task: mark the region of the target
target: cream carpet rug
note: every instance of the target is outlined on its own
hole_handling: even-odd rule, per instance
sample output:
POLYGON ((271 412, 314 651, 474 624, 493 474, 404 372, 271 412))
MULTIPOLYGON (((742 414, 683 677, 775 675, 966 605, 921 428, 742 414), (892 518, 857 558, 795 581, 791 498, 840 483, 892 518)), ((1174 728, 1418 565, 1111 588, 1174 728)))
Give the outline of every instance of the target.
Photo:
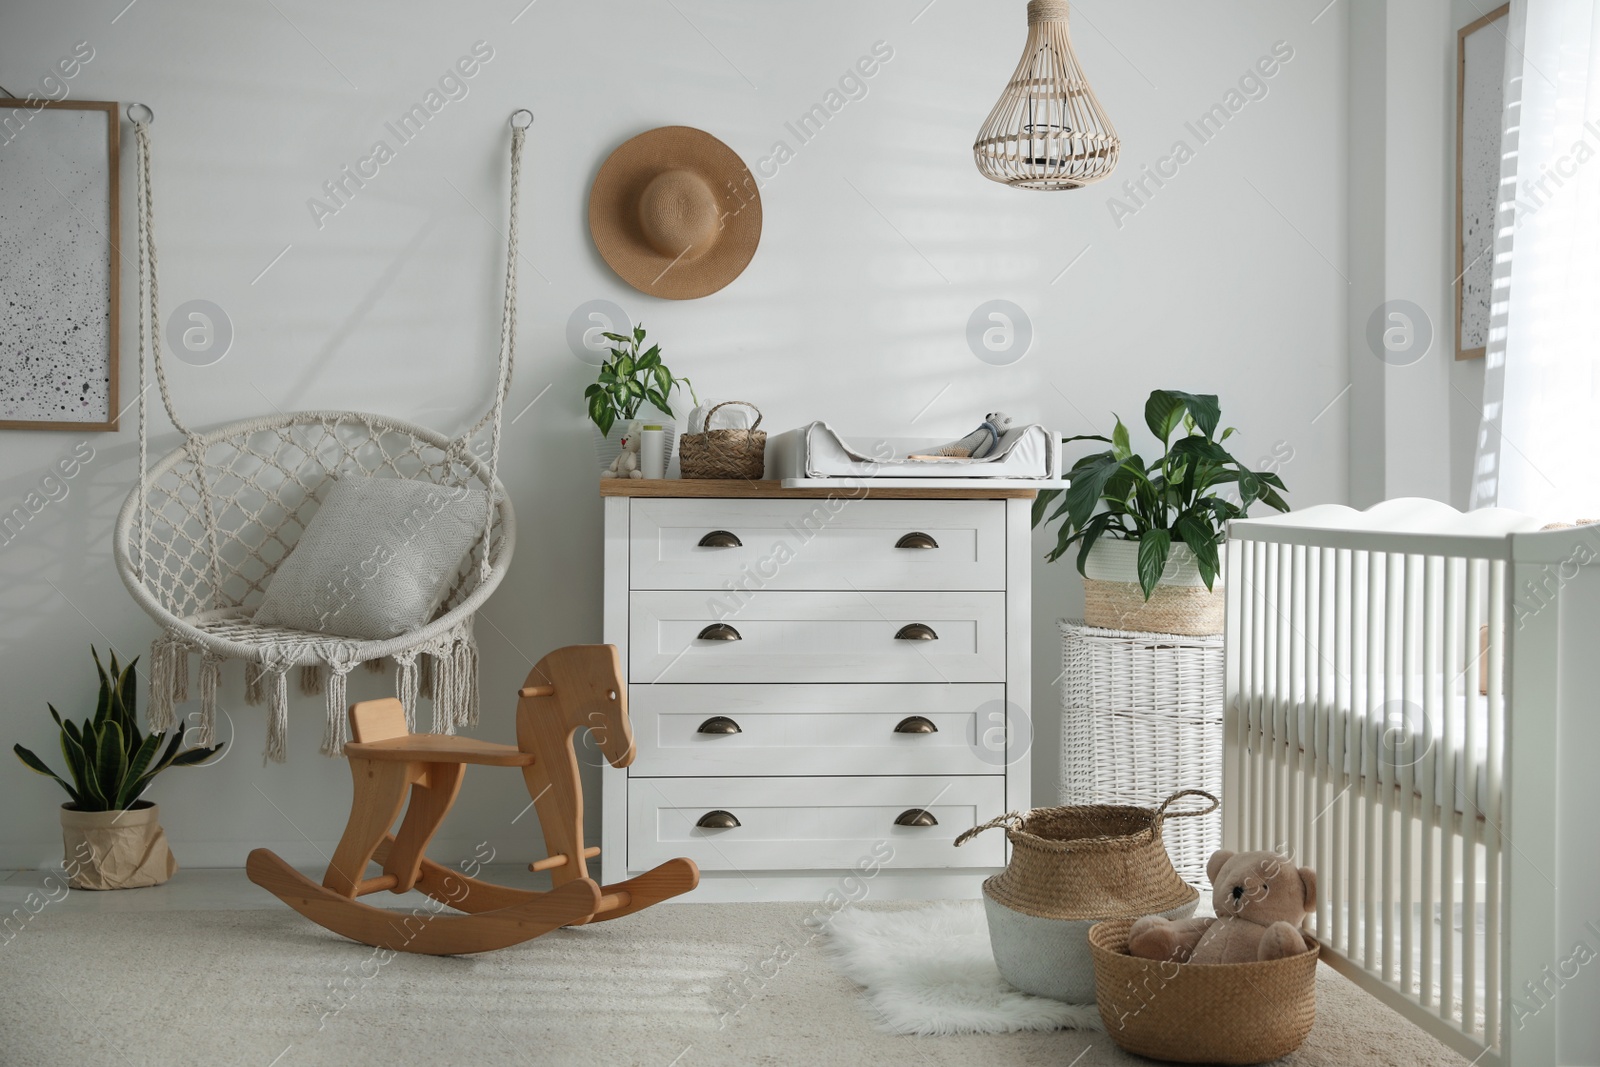
MULTIPOLYGON (((582 1064, 706 1067, 803 1064, 1032 1065, 1091 1067, 1149 1063, 1123 1054, 1101 1032, 1068 1031, 906 1038, 879 1032, 858 986, 835 971, 820 949, 823 936, 806 925, 809 904, 664 905, 612 923, 561 931, 506 951, 461 958, 386 956, 323 931, 287 909, 98 915, 46 908, 0 948, 0 1062, 10 1067, 163 1067, 192 1064, 279 1067, 394 1065, 582 1064)), ((1306 1066, 1462 1067, 1463 1061, 1325 969, 1319 980, 1319 1020, 1306 1045, 1288 1062, 1306 1066)))

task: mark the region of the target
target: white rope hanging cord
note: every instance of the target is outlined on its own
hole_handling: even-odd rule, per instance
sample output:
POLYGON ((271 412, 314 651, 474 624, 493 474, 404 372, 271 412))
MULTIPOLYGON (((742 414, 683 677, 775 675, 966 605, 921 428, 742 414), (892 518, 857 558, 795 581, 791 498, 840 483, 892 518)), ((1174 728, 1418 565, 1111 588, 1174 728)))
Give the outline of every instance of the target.
MULTIPOLYGON (((196 467, 202 466, 199 436, 178 417, 169 389, 160 334, 158 258, 155 239, 151 165, 150 125, 154 116, 146 104, 131 105, 127 113, 135 128, 138 157, 137 187, 139 304, 139 408, 140 500, 148 495, 147 351, 152 352, 155 374, 163 404, 173 426, 184 436, 196 467)), ((527 128, 533 121, 532 113, 522 108, 511 116, 510 172, 505 287, 494 399, 486 413, 455 440, 451 449, 461 453, 485 426, 491 426, 488 484, 495 485, 502 434, 504 406, 512 381, 517 307, 519 216, 522 155, 527 128)), ((491 549, 495 509, 494 493, 488 493, 479 580, 487 580, 491 570, 491 549)), ((215 520, 203 478, 199 490, 206 499, 206 525, 210 535, 214 589, 220 589, 220 554, 215 535, 215 520)), ((139 537, 135 562, 136 574, 142 581, 148 519, 146 507, 139 510, 139 537)))

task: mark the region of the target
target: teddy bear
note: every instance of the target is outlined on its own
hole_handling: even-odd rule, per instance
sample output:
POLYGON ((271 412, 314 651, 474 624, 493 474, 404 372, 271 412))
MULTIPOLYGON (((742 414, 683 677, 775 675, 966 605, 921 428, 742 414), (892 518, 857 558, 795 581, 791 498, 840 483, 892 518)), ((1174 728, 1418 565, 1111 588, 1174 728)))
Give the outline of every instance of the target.
POLYGON ((601 479, 618 478, 643 479, 640 460, 641 438, 639 433, 633 432, 619 438, 622 449, 609 468, 601 473, 601 479))
POLYGON ((1271 851, 1234 852, 1220 849, 1208 860, 1207 875, 1213 885, 1213 904, 1216 916, 1172 921, 1158 915, 1140 918, 1129 931, 1128 952, 1132 956, 1161 961, 1220 964, 1281 959, 1305 952, 1311 945, 1299 929, 1305 915, 1316 907, 1316 872, 1308 867, 1295 868, 1286 857, 1271 851))

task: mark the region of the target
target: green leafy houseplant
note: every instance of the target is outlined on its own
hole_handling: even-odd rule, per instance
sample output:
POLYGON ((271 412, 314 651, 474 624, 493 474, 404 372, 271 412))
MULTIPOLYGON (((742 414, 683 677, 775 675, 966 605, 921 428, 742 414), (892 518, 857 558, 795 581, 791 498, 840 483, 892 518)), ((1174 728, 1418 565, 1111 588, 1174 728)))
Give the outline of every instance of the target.
POLYGON ((1041 491, 1033 506, 1034 527, 1061 519, 1057 542, 1046 558, 1052 562, 1078 544, 1077 567, 1082 574, 1095 543, 1103 537, 1138 541, 1138 580, 1147 601, 1160 580, 1175 542, 1185 544, 1193 553, 1201 578, 1210 590, 1220 570, 1220 553, 1229 520, 1246 516, 1251 505, 1258 502, 1281 511, 1290 510, 1278 491, 1288 491, 1278 474, 1251 470, 1237 461, 1221 444, 1236 431, 1230 427, 1217 434, 1221 414, 1218 396, 1155 389, 1145 405, 1145 423, 1161 444, 1164 453, 1149 462, 1132 451, 1128 429, 1118 417, 1112 438, 1089 434, 1066 438, 1065 442, 1091 440, 1109 443, 1111 450, 1083 457, 1071 468, 1069 489, 1041 491), (1236 501, 1216 492, 1224 486, 1237 487, 1236 501), (1052 501, 1065 497, 1054 512, 1045 517, 1052 501))
POLYGON ((688 378, 676 378, 662 361, 659 344, 653 344, 641 353, 640 349, 647 333, 642 325, 635 327, 631 336, 607 332, 602 335, 616 344, 610 349, 611 357, 602 364, 597 381, 587 387, 584 394, 587 399, 589 416, 603 436, 608 436, 615 422, 633 420, 646 400, 669 417, 675 417, 669 402, 670 393, 679 383, 688 387, 697 404, 692 385, 688 378))
POLYGON ((18 757, 31 770, 54 779, 68 794, 75 809, 88 812, 125 811, 135 804, 156 776, 170 767, 199 765, 221 750, 223 744, 181 750, 182 730, 175 731, 169 742, 163 733, 143 735, 136 722, 136 659, 122 668, 113 652, 108 672, 92 649, 100 684, 95 714, 81 724, 63 718, 51 704, 50 712, 60 730, 60 742, 71 783, 52 771, 39 757, 19 743, 13 747, 18 757))

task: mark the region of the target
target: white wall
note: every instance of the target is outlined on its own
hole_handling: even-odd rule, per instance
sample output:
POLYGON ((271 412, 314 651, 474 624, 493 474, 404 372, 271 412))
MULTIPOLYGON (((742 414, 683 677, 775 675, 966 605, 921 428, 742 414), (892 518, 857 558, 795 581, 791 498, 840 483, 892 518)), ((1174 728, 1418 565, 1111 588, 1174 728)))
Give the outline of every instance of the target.
MULTIPOLYGON (((281 408, 358 406, 454 429, 485 399, 496 335, 505 116, 519 105, 535 110, 524 217, 527 253, 513 413, 550 388, 509 431, 503 468, 522 526, 516 565, 480 621, 487 736, 510 737, 511 690, 546 649, 600 637, 600 508, 579 395, 589 373, 564 341, 568 315, 594 297, 620 302, 705 393, 756 400, 774 430, 819 417, 855 433, 958 435, 994 407, 1071 432, 1109 431, 1111 410, 1138 422, 1146 392, 1160 386, 1219 392, 1242 459, 1277 458, 1296 505, 1345 500, 1347 479, 1346 87, 1346 13, 1323 2, 1078 3, 1072 15, 1081 58, 1125 142, 1115 182, 1062 196, 1013 191, 979 178, 968 146, 1021 52, 1025 5, 966 0, 739 4, 718 0, 504 3, 319 5, 283 0, 274 6, 158 3, 32 5, 3 14, 0 84, 23 93, 82 39, 96 51, 71 88, 77 98, 147 101, 154 108, 164 307, 202 298, 224 307, 237 333, 231 353, 212 367, 175 367, 176 402, 201 426, 281 408), (705 127, 755 164, 782 138, 797 154, 763 188, 766 229, 751 268, 727 290, 701 301, 663 303, 626 288, 597 258, 586 234, 586 191, 602 158, 624 138, 666 123, 705 127), (469 89, 320 230, 305 203, 480 39, 495 51, 469 89), (988 366, 967 350, 964 324, 977 304, 1001 296, 1026 308, 1036 331, 1031 352, 1013 367, 988 366), (786 128, 880 40, 894 56, 813 142, 799 147, 786 128), (1205 145, 1187 129, 1281 40, 1294 58, 1205 145), (1182 139, 1195 155, 1117 227, 1107 200, 1182 139)), ((88 436, 96 458, 0 555, 0 649, 3 738, 54 753, 45 701, 71 712, 92 698, 89 643, 139 654, 156 631, 123 592, 108 551, 112 519, 135 474, 133 421, 120 433, 88 436)), ((255 844, 316 865, 340 831, 350 794, 343 765, 318 758, 320 704, 296 699, 288 764, 261 766, 264 712, 241 706, 237 666, 225 678, 236 749, 216 768, 170 774, 153 792, 182 863, 236 865, 255 844)), ((1057 618, 1079 610, 1079 581, 1067 563, 1035 568, 1036 802, 1054 802, 1059 740, 1057 618)), ((485 838, 506 855, 538 854, 517 775, 474 774, 440 844, 463 855, 485 838)), ((0 868, 59 858, 54 787, 14 765, 0 775, 0 868)), ((84 434, 0 433, 0 503, 9 509, 84 434)), ((132 288, 124 313, 124 396, 134 396, 132 288)), ((354 697, 379 695, 380 680, 357 674, 354 697)), ((172 448, 177 435, 158 421, 155 447, 172 448)), ((132 248, 131 144, 125 234, 132 248)))
POLYGON ((1349 0, 1350 224, 1347 236, 1350 259, 1349 345, 1352 388, 1351 503, 1361 507, 1399 495, 1429 497, 1467 509, 1483 399, 1483 360, 1457 361, 1454 357, 1456 62, 1458 29, 1483 14, 1473 0, 1349 0), (1409 364, 1402 355, 1390 366, 1376 356, 1365 331, 1375 309, 1401 308, 1404 302, 1422 310, 1414 325, 1432 334, 1428 352, 1409 364))

